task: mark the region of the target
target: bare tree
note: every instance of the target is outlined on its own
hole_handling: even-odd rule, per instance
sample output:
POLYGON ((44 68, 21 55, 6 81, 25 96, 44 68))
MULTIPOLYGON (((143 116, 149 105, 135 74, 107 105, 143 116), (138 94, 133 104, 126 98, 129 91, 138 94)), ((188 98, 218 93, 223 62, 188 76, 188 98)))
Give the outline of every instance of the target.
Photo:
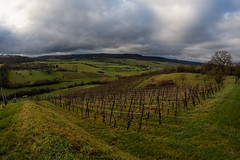
POLYGON ((230 73, 229 72, 232 65, 232 58, 230 54, 226 51, 217 51, 212 57, 210 61, 204 66, 203 65, 202 70, 206 70, 204 72, 210 75, 211 75, 211 77, 215 79, 217 83, 221 84, 224 80, 224 76, 225 76, 230 73))
POLYGON ((228 67, 232 65, 232 58, 230 54, 226 51, 217 51, 212 57, 211 61, 209 62, 214 65, 215 65, 216 72, 222 71, 225 75, 226 73, 227 66, 228 67))
POLYGON ((232 58, 230 54, 226 51, 217 51, 212 57, 211 62, 216 65, 221 66, 228 66, 232 64, 232 58))

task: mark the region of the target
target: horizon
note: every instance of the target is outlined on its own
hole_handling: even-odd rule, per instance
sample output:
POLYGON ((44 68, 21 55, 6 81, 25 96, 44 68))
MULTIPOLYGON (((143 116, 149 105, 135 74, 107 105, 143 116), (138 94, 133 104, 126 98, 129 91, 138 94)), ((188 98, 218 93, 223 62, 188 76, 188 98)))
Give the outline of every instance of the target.
POLYGON ((80 54, 76 54, 72 53, 74 54, 52 54, 34 55, 30 56, 21 54, 0 54, 0 56, 17 56, 29 58, 37 58, 46 57, 57 56, 55 57, 64 56, 73 56, 90 55, 134 55, 141 56, 147 58, 145 57, 161 58, 168 60, 170 60, 171 62, 171 60, 175 61, 184 62, 196 63, 203 64, 208 62, 206 60, 205 62, 197 61, 185 60, 173 58, 166 58, 162 56, 152 55, 143 55, 135 53, 96 53, 80 54))

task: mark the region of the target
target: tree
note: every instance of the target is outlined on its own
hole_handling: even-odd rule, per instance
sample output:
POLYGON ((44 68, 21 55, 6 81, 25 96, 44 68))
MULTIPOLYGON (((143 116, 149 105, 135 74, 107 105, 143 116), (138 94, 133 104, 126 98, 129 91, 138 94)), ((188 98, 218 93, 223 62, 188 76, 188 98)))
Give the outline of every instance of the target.
POLYGON ((232 58, 230 54, 226 51, 217 51, 212 57, 211 62, 216 65, 223 66, 228 66, 232 64, 232 58))
POLYGON ((216 80, 217 83, 222 83, 224 80, 224 76, 227 76, 225 75, 230 74, 230 72, 232 65, 232 58, 230 54, 226 51, 217 51, 212 57, 210 61, 207 63, 203 65, 202 64, 201 71, 203 74, 207 74, 216 80))
POLYGON ((8 85, 8 72, 7 67, 8 66, 4 65, 0 67, 0 88, 2 86, 3 87, 7 87, 8 85))
POLYGON ((177 72, 185 72, 185 66, 181 65, 179 65, 176 69, 177 72))
POLYGON ((216 65, 212 64, 210 61, 206 63, 201 66, 201 71, 202 75, 207 74, 210 76, 212 76, 214 72, 215 75, 215 66, 216 65))
POLYGON ((223 72, 221 73, 226 74, 228 69, 232 64, 232 58, 230 54, 226 51, 217 51, 212 57, 209 63, 213 64, 215 66, 216 72, 223 72))
POLYGON ((217 73, 213 76, 214 79, 218 84, 223 83, 224 79, 224 75, 222 71, 221 71, 217 73))

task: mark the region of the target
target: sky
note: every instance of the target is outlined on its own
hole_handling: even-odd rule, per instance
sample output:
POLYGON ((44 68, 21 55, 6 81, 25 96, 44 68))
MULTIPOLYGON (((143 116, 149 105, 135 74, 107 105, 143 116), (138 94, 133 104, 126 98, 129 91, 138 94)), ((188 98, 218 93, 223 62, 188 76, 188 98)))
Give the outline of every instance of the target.
POLYGON ((240 61, 240 0, 0 0, 0 53, 5 54, 16 54, 30 56, 36 56, 52 54, 74 54, 97 53, 129 53, 178 59, 204 62, 210 59, 213 54, 217 51, 224 50, 228 51, 232 56, 234 61, 240 61))

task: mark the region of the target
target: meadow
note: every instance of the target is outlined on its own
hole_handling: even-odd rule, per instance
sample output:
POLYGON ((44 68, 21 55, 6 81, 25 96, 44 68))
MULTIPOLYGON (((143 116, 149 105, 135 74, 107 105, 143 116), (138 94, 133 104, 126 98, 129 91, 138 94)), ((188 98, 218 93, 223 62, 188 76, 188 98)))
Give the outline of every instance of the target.
POLYGON ((49 73, 41 71, 33 70, 24 70, 16 71, 12 70, 8 72, 8 76, 9 81, 11 84, 20 83, 27 83, 31 84, 37 81, 42 80, 54 80, 52 79, 57 78, 62 79, 63 78, 61 73, 57 72, 51 72, 49 73))
MULTIPOLYGON (((89 59, 79 60, 72 60, 68 61, 55 59, 51 59, 48 61, 39 61, 26 63, 22 64, 24 69, 17 69, 22 67, 20 66, 16 69, 9 70, 8 73, 9 88, 5 88, 6 96, 12 96, 16 91, 20 97, 23 92, 27 95, 32 89, 39 90, 43 89, 48 90, 56 90, 66 88, 78 87, 80 85, 88 85, 92 83, 104 83, 123 77, 142 74, 142 73, 157 70, 151 68, 147 69, 142 67, 137 67, 133 65, 127 64, 123 65, 113 62, 107 62, 107 60, 102 61, 89 59), (49 65, 54 66, 49 70, 45 71, 43 67, 48 66, 49 65), (31 66, 28 68, 25 66, 31 66)), ((146 64, 150 62, 145 61, 146 64)))

